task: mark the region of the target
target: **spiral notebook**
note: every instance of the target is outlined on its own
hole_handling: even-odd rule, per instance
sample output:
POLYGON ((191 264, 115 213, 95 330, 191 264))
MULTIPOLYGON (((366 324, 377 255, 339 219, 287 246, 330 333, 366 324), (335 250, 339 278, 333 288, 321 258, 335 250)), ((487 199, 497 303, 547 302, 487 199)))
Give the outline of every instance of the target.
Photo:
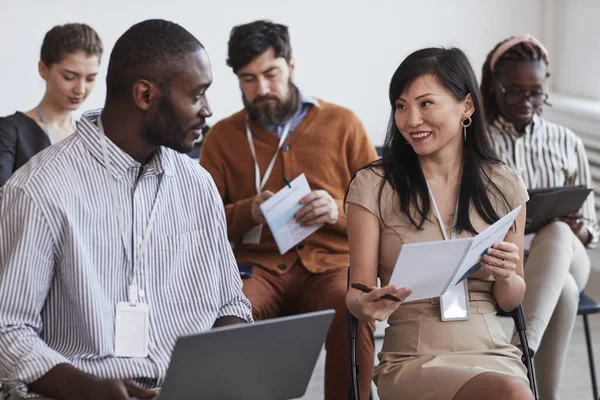
POLYGON ((413 301, 442 296, 450 286, 458 284, 480 268, 479 262, 482 256, 493 244, 503 241, 522 207, 520 206, 474 237, 457 239, 407 244, 403 245, 389 283, 399 288, 405 287, 412 290, 412 294, 406 300, 413 301))

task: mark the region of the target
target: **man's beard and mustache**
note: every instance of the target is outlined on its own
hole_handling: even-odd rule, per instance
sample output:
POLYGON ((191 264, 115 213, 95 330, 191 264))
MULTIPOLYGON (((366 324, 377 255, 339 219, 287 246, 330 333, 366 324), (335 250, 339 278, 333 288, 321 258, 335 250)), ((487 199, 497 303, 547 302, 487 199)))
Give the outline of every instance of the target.
POLYGON ((168 96, 164 95, 159 99, 158 111, 148 125, 144 128, 144 135, 147 141, 155 146, 162 146, 170 148, 181 153, 187 153, 194 149, 194 143, 189 144, 185 142, 190 131, 194 129, 201 129, 204 125, 204 119, 187 128, 182 126, 175 112, 173 105, 168 96))
POLYGON ((282 101, 277 97, 273 95, 259 96, 255 98, 252 102, 249 102, 243 94, 242 95, 244 106, 249 116, 250 120, 260 126, 264 127, 272 125, 280 125, 292 117, 296 112, 298 108, 299 98, 298 90, 290 79, 288 82, 289 95, 287 100, 282 101), (265 100, 275 100, 274 104, 264 103, 266 104, 257 104, 265 100))

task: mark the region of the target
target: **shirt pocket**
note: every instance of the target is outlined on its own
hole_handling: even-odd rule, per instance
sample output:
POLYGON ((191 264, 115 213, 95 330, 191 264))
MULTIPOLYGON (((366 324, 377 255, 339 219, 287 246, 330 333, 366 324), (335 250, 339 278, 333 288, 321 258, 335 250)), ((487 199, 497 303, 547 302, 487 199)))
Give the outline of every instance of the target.
POLYGON ((157 268, 156 281, 158 297, 161 301, 169 303, 196 303, 202 300, 202 284, 207 284, 209 277, 203 275, 203 259, 208 258, 200 252, 204 251, 202 244, 206 239, 203 230, 196 230, 157 238, 157 268))

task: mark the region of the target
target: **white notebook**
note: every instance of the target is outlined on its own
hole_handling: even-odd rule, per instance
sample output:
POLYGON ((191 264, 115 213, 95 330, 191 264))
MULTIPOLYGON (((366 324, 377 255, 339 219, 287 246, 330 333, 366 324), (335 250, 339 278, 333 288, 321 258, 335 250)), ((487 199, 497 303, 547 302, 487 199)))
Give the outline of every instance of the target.
POLYGON ((279 250, 282 255, 317 230, 323 226, 323 224, 304 226, 300 225, 296 220, 295 213, 304 206, 299 203, 301 199, 311 192, 311 191, 304 172, 290 183, 264 202, 260 206, 266 221, 272 233, 279 250))
POLYGON ((406 301, 413 301, 442 296, 451 285, 455 285, 479 269, 481 256, 494 244, 503 241, 514 221, 519 213, 522 206, 521 205, 473 238, 465 238, 408 244, 403 245, 389 283, 399 288, 406 287, 413 291, 406 301))

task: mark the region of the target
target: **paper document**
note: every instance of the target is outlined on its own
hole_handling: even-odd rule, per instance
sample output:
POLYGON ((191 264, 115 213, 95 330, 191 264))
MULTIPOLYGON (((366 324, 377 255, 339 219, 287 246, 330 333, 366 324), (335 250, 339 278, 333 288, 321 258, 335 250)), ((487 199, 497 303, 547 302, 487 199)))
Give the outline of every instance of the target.
POLYGON ((303 173, 290 183, 291 188, 286 186, 259 206, 273 235, 281 255, 285 253, 308 236, 323 226, 323 224, 308 226, 303 226, 298 223, 294 215, 299 210, 305 205, 299 203, 302 198, 312 192, 304 174, 303 173))
POLYGON ((480 268, 479 262, 482 256, 493 244, 502 242, 520 211, 521 205, 476 236, 471 238, 417 243, 403 245, 390 280, 390 284, 394 284, 399 288, 405 287, 412 290, 412 294, 408 297, 406 301, 414 301, 443 295, 451 285, 455 285, 465 279, 480 268))

